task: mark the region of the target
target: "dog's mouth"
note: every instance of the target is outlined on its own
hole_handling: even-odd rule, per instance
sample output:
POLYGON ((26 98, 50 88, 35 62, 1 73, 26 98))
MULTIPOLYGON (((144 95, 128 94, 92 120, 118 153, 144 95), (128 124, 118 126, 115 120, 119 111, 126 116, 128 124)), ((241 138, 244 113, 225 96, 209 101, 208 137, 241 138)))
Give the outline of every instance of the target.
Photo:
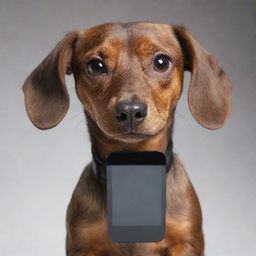
POLYGON ((121 135, 136 136, 149 136, 152 134, 136 131, 128 131, 120 134, 121 135))
POLYGON ((142 137, 146 137, 154 135, 156 135, 147 131, 143 131, 135 128, 129 128, 127 129, 126 129, 122 131, 117 135, 122 136, 130 136, 137 137, 135 136, 140 137, 140 136, 142 137))
POLYGON ((124 131, 115 135, 115 138, 122 141, 139 141, 148 139, 148 138, 153 136, 157 134, 153 133, 145 132, 133 130, 128 130, 130 131, 124 131))
POLYGON ((139 132, 123 132, 125 133, 121 133, 114 136, 115 138, 116 139, 127 143, 128 142, 130 143, 142 141, 147 139, 148 138, 152 136, 151 134, 139 132))

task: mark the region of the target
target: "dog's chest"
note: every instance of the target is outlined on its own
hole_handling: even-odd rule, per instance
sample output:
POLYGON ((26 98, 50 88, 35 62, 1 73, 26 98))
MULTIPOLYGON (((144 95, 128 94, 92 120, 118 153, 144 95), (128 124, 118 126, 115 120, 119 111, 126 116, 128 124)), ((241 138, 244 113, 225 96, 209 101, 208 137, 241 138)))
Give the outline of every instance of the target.
POLYGON ((170 243, 168 231, 169 229, 167 225, 166 231, 167 230, 165 238, 161 241, 156 243, 115 243, 110 240, 108 236, 107 227, 107 222, 105 217, 96 223, 87 225, 82 227, 80 224, 80 230, 76 233, 78 234, 76 243, 81 245, 83 253, 85 253, 81 255, 100 256, 154 256, 168 256, 167 251, 170 247, 170 243))

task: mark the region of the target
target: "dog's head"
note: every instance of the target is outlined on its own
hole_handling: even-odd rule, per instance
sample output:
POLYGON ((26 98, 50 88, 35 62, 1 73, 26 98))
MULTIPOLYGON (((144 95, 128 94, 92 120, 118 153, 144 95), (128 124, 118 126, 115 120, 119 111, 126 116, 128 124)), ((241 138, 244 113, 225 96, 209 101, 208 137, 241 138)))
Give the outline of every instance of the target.
POLYGON ((63 118, 68 110, 69 98, 65 82, 65 74, 73 73, 75 80, 77 94, 83 105, 88 118, 94 122, 105 135, 127 141, 131 138, 139 140, 151 135, 156 135, 166 127, 172 124, 174 109, 182 91, 183 75, 185 70, 191 71, 191 78, 188 99, 190 109, 192 114, 199 124, 209 129, 217 129, 223 125, 230 111, 231 99, 231 84, 217 60, 204 49, 189 33, 186 29, 180 26, 174 26, 144 22, 136 22, 134 23, 114 23, 104 24, 87 30, 77 31, 68 34, 53 50, 31 74, 26 80, 23 87, 25 95, 26 108, 29 116, 34 125, 41 129, 47 129, 56 126, 63 118))

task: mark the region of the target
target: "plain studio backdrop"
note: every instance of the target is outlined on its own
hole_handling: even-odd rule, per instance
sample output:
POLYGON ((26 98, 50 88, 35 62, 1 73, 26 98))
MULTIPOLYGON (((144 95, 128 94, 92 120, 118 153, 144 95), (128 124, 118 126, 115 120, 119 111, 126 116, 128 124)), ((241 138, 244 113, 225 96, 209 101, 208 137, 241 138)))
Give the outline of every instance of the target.
POLYGON ((25 79, 66 33, 76 29, 82 29, 106 22, 115 21, 126 21, 147 20, 161 23, 184 24, 192 34, 205 48, 219 59, 234 85, 232 114, 223 129, 211 132, 199 126, 190 114, 187 103, 187 90, 191 74, 185 73, 184 90, 177 107, 174 130, 174 151, 178 153, 185 165, 194 186, 199 196, 203 212, 207 256, 227 256, 256 255, 256 169, 256 133, 255 129, 256 97, 255 72, 256 64, 255 50, 256 42, 256 1, 228 1, 178 0, 172 1, 164 0, 160 1, 148 0, 141 1, 129 0, 124 1, 112 0, 49 0, 45 1, 27 0, 0 0, 0 71, 1 75, 0 112, 1 131, 0 156, 1 165, 0 176, 0 250, 2 256, 41 255, 65 255, 65 219, 66 209, 73 190, 84 167, 91 159, 89 139, 82 108, 76 96, 72 77, 67 78, 71 101, 71 105, 67 116, 56 128, 46 131, 40 131, 31 124, 25 112, 23 95, 21 87, 25 79))

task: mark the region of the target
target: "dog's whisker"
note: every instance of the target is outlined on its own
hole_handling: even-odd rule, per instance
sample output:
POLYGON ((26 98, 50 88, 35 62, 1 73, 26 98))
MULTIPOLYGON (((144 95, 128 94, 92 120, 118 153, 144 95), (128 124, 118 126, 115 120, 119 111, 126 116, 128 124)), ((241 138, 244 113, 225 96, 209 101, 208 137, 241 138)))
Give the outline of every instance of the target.
POLYGON ((166 118, 162 117, 161 113, 162 114, 164 113, 160 111, 159 110, 156 105, 156 109, 159 114, 159 116, 162 120, 166 122, 168 120, 166 118))
POLYGON ((162 120, 166 122, 168 120, 164 118, 159 114, 159 116, 162 120))

